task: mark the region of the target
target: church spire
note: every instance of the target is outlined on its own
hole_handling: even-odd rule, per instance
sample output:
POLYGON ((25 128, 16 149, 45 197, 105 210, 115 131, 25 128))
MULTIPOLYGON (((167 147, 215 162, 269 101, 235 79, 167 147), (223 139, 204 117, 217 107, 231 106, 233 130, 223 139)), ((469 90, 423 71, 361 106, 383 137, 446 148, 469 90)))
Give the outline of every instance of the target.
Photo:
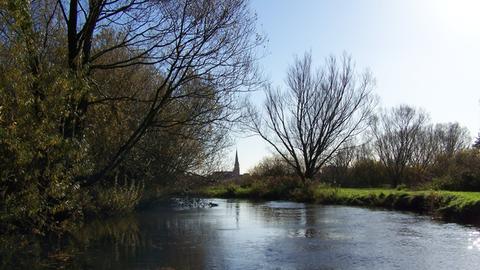
POLYGON ((235 176, 239 176, 240 175, 240 171, 238 157, 238 150, 236 150, 235 158, 235 162, 234 166, 233 173, 235 176))

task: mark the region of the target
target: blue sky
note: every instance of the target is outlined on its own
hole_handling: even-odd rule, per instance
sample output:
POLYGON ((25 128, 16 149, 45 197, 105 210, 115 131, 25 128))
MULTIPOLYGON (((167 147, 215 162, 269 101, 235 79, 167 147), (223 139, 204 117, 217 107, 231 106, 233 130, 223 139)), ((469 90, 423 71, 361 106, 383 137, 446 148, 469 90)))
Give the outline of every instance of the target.
MULTIPOLYGON (((267 78, 274 86, 284 87, 284 76, 295 55, 302 55, 307 51, 311 51, 316 65, 321 65, 324 58, 331 54, 339 55, 345 52, 351 55, 356 63, 357 70, 369 69, 376 79, 375 93, 380 97, 380 105, 386 108, 401 104, 407 104, 422 108, 430 114, 432 122, 451 122, 456 121, 470 130, 472 137, 480 131, 480 0, 332 0, 328 1, 300 0, 295 1, 279 0, 251 0, 251 7, 258 17, 258 29, 266 35, 268 40, 260 65, 267 78)), ((265 156, 272 153, 268 146, 258 137, 245 137, 241 133, 236 139, 242 173, 246 172, 265 156)), ((263 92, 253 93, 252 98, 255 103, 261 104, 263 100, 263 92)), ((234 150, 231 159, 233 164, 234 150)))

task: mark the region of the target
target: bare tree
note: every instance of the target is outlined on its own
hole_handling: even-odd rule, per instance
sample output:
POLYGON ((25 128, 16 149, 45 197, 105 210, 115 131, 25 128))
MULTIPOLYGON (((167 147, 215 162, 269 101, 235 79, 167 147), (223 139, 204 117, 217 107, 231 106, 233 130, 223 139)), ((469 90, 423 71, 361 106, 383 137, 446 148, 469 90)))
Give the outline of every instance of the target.
POLYGON ((471 140, 468 129, 464 127, 460 126, 460 124, 456 122, 452 123, 438 124, 435 127, 435 133, 438 140, 439 140, 441 153, 449 157, 451 157, 456 153, 461 150, 468 148, 471 140))
POLYGON ((375 99, 372 93, 373 81, 371 75, 366 72, 360 75, 356 74, 350 57, 345 55, 339 60, 333 56, 327 59, 324 67, 315 72, 312 66, 312 59, 310 54, 306 53, 302 59, 297 58, 288 71, 286 80, 288 88, 286 92, 276 91, 269 87, 265 88, 266 96, 264 112, 252 112, 252 118, 251 124, 253 131, 259 135, 273 147, 304 181, 311 178, 351 139, 364 130, 367 120, 370 116, 375 103, 375 99))
POLYGON ((437 157, 441 151, 441 143, 439 139, 438 134, 433 126, 434 125, 428 125, 425 123, 416 134, 412 155, 409 165, 413 166, 418 170, 425 173, 435 162, 437 157))
MULTIPOLYGON (((394 187, 401 183, 404 177, 406 168, 414 162, 415 155, 421 135, 424 130, 424 126, 428 119, 428 117, 425 113, 407 105, 401 105, 388 111, 384 111, 372 124, 372 128, 375 139, 374 147, 379 158, 386 168, 392 180, 392 184, 394 187)), ((423 158, 428 160, 430 156, 423 158)), ((431 141, 428 137, 424 139, 431 141)))
POLYGON ((430 179, 431 168, 438 162, 440 157, 451 158, 458 152, 468 147, 470 140, 467 129, 462 127, 457 123, 445 123, 447 124, 424 125, 417 134, 412 159, 409 165, 415 168, 415 169, 422 174, 416 176, 418 177, 422 176, 430 179))

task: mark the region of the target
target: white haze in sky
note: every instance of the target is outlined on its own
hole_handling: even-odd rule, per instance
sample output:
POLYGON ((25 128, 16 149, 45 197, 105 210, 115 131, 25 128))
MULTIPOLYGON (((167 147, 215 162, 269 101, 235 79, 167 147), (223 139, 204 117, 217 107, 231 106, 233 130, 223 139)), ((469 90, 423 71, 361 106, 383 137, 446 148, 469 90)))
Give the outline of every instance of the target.
MULTIPOLYGON (((327 1, 306 0, 258 0, 251 3, 252 10, 257 13, 259 30, 267 35, 268 41, 264 57, 260 61, 261 68, 271 83, 276 87, 284 87, 285 74, 295 55, 302 55, 306 51, 312 51, 315 66, 322 64, 325 57, 331 54, 339 55, 345 52, 351 55, 356 63, 357 70, 369 69, 376 79, 376 93, 380 99, 380 105, 387 108, 401 104, 407 104, 422 108, 430 114, 432 122, 458 122, 469 129, 473 139, 480 130, 480 1, 470 0, 362 0, 327 1)), ((245 173, 264 157, 271 154, 272 150, 258 137, 244 137, 248 134, 238 134, 234 147, 230 153, 226 164, 232 165, 236 147, 238 148, 241 172, 245 173)), ((253 102, 261 106, 264 93, 258 92, 252 95, 253 102)))

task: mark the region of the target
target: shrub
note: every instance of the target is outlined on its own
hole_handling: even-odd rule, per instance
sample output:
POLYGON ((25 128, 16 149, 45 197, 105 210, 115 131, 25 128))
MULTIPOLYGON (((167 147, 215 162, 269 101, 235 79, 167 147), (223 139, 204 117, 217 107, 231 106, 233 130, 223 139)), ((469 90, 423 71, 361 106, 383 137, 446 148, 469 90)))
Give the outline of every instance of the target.
POLYGON ((384 166, 378 161, 371 159, 360 159, 353 163, 352 167, 344 168, 338 168, 331 166, 324 168, 320 176, 323 182, 342 186, 343 187, 376 187, 391 183, 387 178, 384 166))
POLYGON ((139 202, 143 193, 144 187, 144 182, 136 182, 133 180, 129 181, 126 175, 123 178, 123 183, 121 184, 118 183, 118 173, 115 177, 113 186, 101 187, 97 187, 96 194, 96 203, 97 208, 93 210, 102 215, 114 215, 119 213, 123 213, 130 212, 135 209, 139 202))
POLYGON ((252 193, 253 193, 258 197, 274 199, 288 198, 293 190, 301 186, 301 182, 299 178, 291 176, 281 176, 277 177, 272 177, 256 178, 251 184, 252 193))
POLYGON ((2 22, 10 22, 3 31, 15 33, 15 38, 1 41, 0 66, 0 234, 9 231, 16 231, 42 233, 49 231, 63 231, 82 219, 82 206, 86 198, 80 190, 76 177, 80 175, 88 175, 91 164, 86 153, 89 146, 82 136, 71 136, 69 131, 76 130, 75 121, 67 121, 80 112, 76 105, 89 89, 86 81, 73 76, 63 66, 37 60, 48 58, 47 54, 41 57, 36 57, 37 51, 41 51, 36 45, 36 34, 33 30, 33 22, 30 12, 30 3, 23 1, 13 1, 6 5, 4 0, 0 5, 2 10, 2 22))
POLYGON ((480 191, 480 152, 475 149, 460 151, 452 157, 442 157, 438 160, 437 165, 433 168, 433 172, 436 176, 429 185, 432 188, 437 189, 475 191, 480 191))
POLYGON ((257 165, 251 170, 250 174, 255 177, 265 177, 269 176, 274 177, 288 176, 292 176, 295 174, 292 168, 285 161, 282 157, 275 156, 273 157, 269 157, 265 158, 257 165))

